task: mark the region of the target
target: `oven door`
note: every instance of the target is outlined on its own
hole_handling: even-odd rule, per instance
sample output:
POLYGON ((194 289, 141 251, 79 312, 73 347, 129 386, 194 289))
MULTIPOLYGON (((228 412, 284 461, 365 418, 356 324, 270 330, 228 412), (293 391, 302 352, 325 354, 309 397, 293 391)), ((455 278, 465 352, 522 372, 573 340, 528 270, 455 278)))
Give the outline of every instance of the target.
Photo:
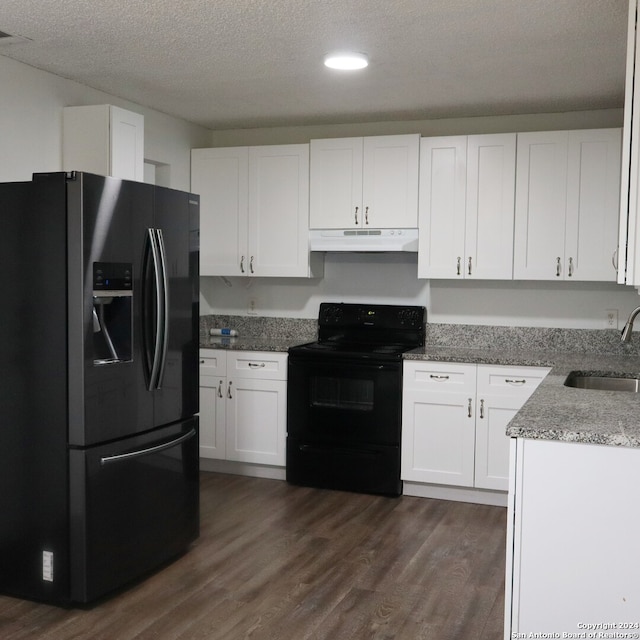
POLYGON ((288 436, 307 443, 326 444, 362 444, 399 445, 401 430, 401 394, 402 370, 400 362, 358 361, 327 358, 304 359, 300 360, 290 356, 288 376, 288 409, 287 422, 288 436))
POLYGON ((289 357, 287 462, 286 475, 288 482, 304 486, 398 496, 403 492, 400 477, 401 380, 401 362, 358 361, 328 358, 300 360, 289 357))

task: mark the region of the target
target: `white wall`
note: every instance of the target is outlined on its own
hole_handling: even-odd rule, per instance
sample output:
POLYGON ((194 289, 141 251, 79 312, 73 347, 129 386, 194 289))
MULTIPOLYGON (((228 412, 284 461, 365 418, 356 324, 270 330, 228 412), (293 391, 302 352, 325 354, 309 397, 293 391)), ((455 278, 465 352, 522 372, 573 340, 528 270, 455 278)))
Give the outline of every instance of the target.
POLYGON ((415 254, 327 254, 325 260, 325 276, 321 279, 310 280, 287 278, 201 278, 201 314, 217 313, 247 316, 250 301, 254 300, 258 315, 274 317, 285 316, 304 318, 316 318, 319 303, 325 301, 423 305, 427 307, 429 322, 490 325, 606 329, 607 309, 617 310, 620 330, 630 311, 640 303, 640 297, 635 289, 611 283, 460 281, 417 280, 417 259, 415 254))
POLYGON ((210 131, 158 112, 33 68, 0 55, 0 181, 29 180, 34 172, 61 170, 62 107, 71 105, 112 104, 143 114, 145 118, 145 158, 162 166, 167 185, 177 189, 190 190, 190 148, 210 145, 210 131))
MULTIPOLYGON (((325 278, 316 280, 228 278, 226 282, 219 278, 201 278, 201 313, 247 314, 250 300, 255 300, 258 315, 312 318, 317 316, 318 304, 323 301, 359 301, 427 305, 429 321, 449 323, 575 328, 606 328, 607 309, 618 310, 620 329, 628 314, 640 301, 635 289, 613 284, 577 283, 429 281, 417 280, 417 260, 415 255, 327 254, 325 261, 325 278)), ((361 135, 379 135, 416 132, 426 136, 500 132, 615 127, 622 126, 622 110, 583 111, 585 112, 399 122, 216 131, 211 133, 209 146, 228 146, 297 143, 306 142, 313 138, 361 135)))

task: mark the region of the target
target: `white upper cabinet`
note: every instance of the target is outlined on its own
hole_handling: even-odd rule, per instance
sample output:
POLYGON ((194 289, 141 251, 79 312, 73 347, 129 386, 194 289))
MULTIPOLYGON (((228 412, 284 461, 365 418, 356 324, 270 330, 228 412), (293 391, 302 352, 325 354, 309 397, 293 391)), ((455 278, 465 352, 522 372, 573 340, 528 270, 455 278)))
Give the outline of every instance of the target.
POLYGON ((309 162, 309 144, 197 149, 192 150, 192 191, 201 195, 200 227, 201 231, 200 275, 309 277, 311 272, 308 242, 309 162))
POLYGON ((192 149, 191 184, 192 192, 200 194, 200 275, 240 275, 240 257, 247 254, 248 196, 248 147, 227 148, 192 149))
POLYGON ((420 134, 401 135, 312 140, 310 146, 310 228, 317 229, 415 228, 417 224, 420 134))
POLYGON ((136 113, 110 105, 69 106, 63 109, 63 171, 85 171, 97 174, 144 182, 144 117, 136 113))
POLYGON ((616 281, 614 261, 618 237, 620 159, 621 133, 619 129, 585 130, 524 133, 518 134, 516 188, 514 279, 553 280, 616 281))
POLYGON ((511 134, 480 135, 423 138, 421 142, 420 177, 418 277, 453 279, 473 278, 486 279, 512 279, 516 134, 511 134))

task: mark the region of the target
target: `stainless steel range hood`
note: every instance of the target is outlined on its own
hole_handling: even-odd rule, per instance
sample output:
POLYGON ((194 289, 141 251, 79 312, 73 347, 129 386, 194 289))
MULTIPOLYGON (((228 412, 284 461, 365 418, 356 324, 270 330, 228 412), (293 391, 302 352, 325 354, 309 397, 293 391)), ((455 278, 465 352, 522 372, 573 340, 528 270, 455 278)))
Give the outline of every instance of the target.
POLYGON ((418 230, 414 228, 408 229, 374 229, 310 230, 310 250, 326 252, 418 252, 418 230))

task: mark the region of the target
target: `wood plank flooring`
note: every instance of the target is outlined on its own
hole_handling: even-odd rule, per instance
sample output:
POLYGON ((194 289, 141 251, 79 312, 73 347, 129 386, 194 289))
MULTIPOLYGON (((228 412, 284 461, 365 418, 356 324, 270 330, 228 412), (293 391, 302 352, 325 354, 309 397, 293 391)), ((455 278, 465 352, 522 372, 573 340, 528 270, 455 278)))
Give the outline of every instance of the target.
POLYGON ((281 481, 202 472, 201 479, 201 537, 183 557, 140 582, 89 608, 66 609, 0 596, 0 637, 4 640, 356 640, 501 640, 503 627, 506 509, 502 508, 411 497, 390 498, 296 487, 281 481))

